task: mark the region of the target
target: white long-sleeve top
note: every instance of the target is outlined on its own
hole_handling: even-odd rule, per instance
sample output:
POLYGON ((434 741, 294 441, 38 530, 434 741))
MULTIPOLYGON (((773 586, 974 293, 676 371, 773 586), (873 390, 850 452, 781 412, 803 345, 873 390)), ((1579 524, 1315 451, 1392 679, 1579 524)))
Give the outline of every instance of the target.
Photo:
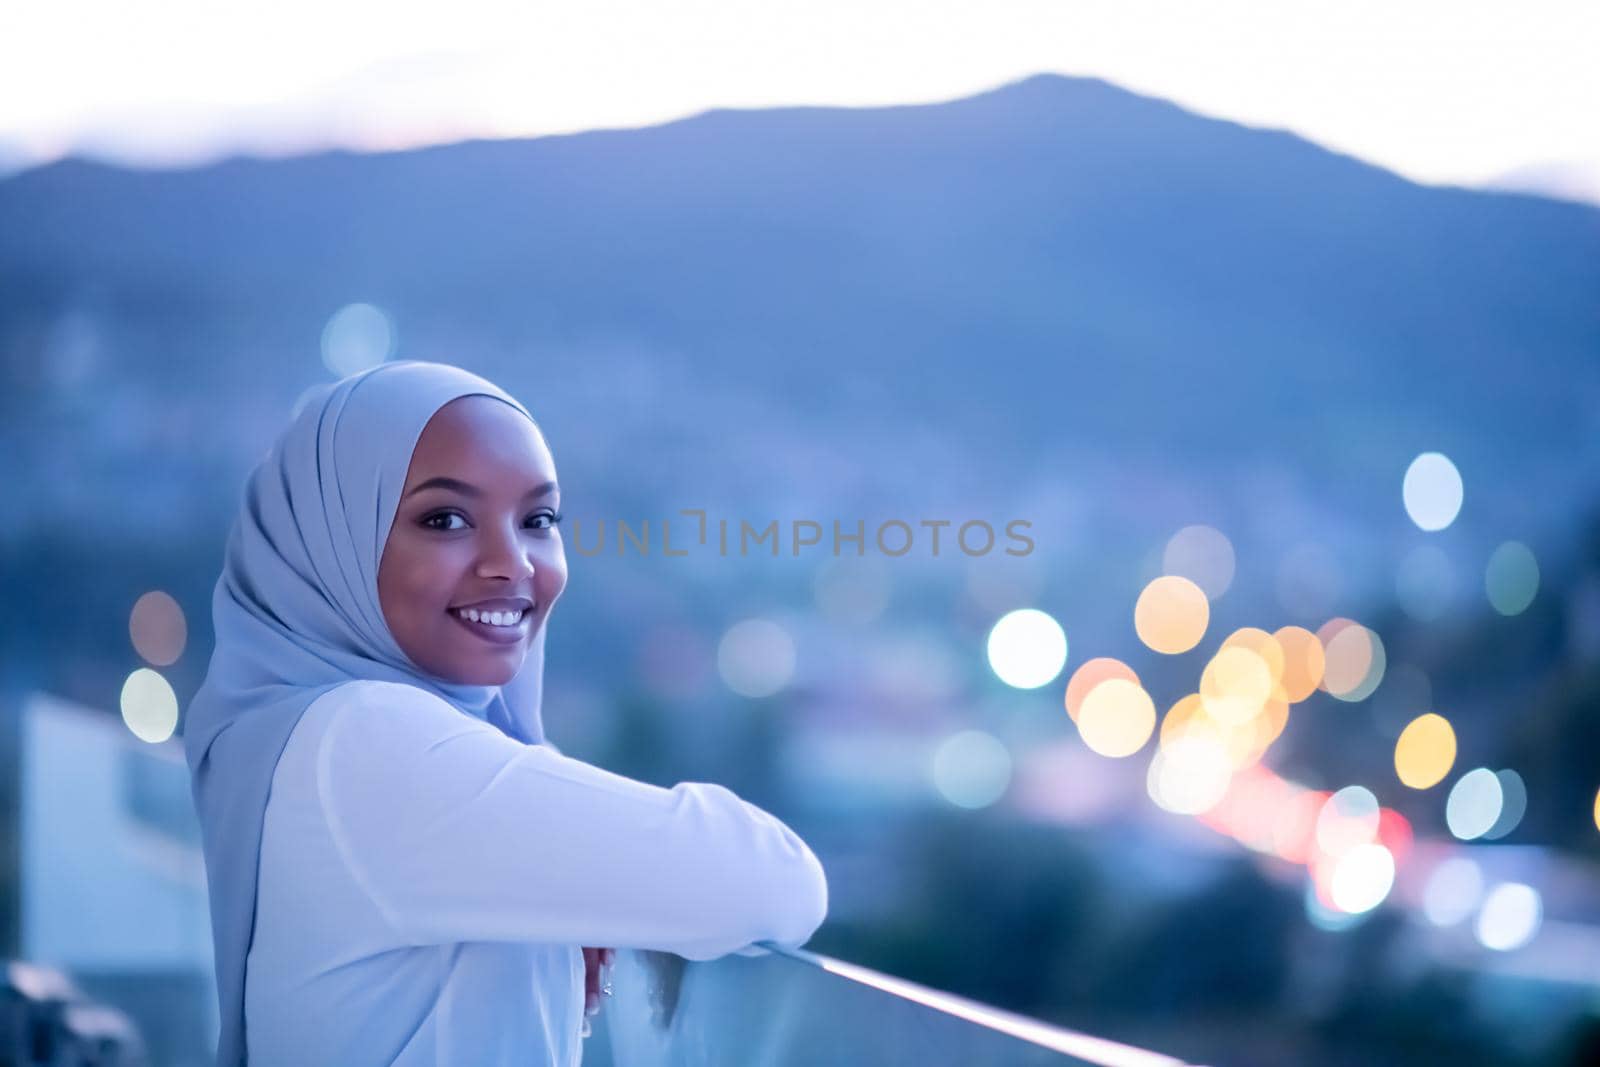
POLYGON ((778 819, 712 782, 658 788, 565 756, 548 745, 526 745, 414 685, 364 680, 342 685, 313 701, 292 733, 275 771, 263 827, 256 922, 245 982, 246 1033, 251 1067, 459 1067, 573 1067, 581 1062, 585 967, 581 947, 649 948, 708 960, 764 940, 797 946, 807 941, 827 913, 825 872, 808 846, 778 819))

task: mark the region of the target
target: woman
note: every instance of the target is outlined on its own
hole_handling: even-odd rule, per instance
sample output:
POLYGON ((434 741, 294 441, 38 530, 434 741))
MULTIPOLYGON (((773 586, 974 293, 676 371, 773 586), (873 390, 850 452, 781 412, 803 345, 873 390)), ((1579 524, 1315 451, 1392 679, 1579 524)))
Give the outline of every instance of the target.
POLYGON ((219 1067, 414 1065, 577 1064, 611 949, 649 948, 706 960, 765 941, 803 945, 827 913, 827 881, 812 851, 781 821, 714 783, 684 783, 665 790, 565 757, 544 740, 540 713, 545 625, 566 581, 557 477, 547 442, 524 406, 491 383, 450 365, 400 360, 318 388, 250 477, 213 596, 216 652, 182 725, 208 868, 220 1011, 219 1067))

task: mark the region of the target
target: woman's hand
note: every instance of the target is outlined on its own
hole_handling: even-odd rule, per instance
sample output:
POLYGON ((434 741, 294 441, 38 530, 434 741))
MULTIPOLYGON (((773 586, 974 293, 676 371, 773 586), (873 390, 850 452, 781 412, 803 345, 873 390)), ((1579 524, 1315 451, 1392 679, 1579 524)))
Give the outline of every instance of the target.
POLYGON ((615 960, 615 949, 583 947, 585 966, 585 1013, 583 1035, 588 1036, 590 1032, 589 1018, 599 1013, 602 996, 612 996, 609 971, 615 960))

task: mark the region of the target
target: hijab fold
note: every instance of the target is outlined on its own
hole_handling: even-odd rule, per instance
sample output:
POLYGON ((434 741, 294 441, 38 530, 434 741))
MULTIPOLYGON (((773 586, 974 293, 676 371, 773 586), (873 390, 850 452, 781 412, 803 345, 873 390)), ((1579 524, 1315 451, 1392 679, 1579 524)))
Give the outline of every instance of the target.
POLYGON ((367 679, 401 682, 422 688, 528 744, 544 743, 541 714, 545 626, 535 632, 519 674, 503 686, 457 685, 424 673, 400 650, 382 615, 377 588, 377 571, 418 438, 436 410, 458 397, 483 394, 506 402, 534 421, 524 406, 492 383, 448 364, 407 360, 391 362, 309 390, 289 425, 249 476, 212 598, 215 649, 202 685, 185 712, 181 729, 201 829, 213 933, 220 1021, 217 1067, 245 1065, 244 977, 254 926, 260 843, 267 798, 277 761, 302 713, 318 696, 346 682, 367 679))

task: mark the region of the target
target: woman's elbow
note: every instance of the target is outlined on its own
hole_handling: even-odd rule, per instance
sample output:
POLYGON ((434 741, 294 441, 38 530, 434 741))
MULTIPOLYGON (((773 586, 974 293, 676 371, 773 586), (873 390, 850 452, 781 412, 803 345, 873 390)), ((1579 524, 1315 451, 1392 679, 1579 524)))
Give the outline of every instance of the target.
POLYGON ((825 870, 810 848, 802 845, 801 856, 785 893, 783 913, 772 940, 787 947, 797 947, 806 944, 826 919, 829 903, 829 890, 825 870))

